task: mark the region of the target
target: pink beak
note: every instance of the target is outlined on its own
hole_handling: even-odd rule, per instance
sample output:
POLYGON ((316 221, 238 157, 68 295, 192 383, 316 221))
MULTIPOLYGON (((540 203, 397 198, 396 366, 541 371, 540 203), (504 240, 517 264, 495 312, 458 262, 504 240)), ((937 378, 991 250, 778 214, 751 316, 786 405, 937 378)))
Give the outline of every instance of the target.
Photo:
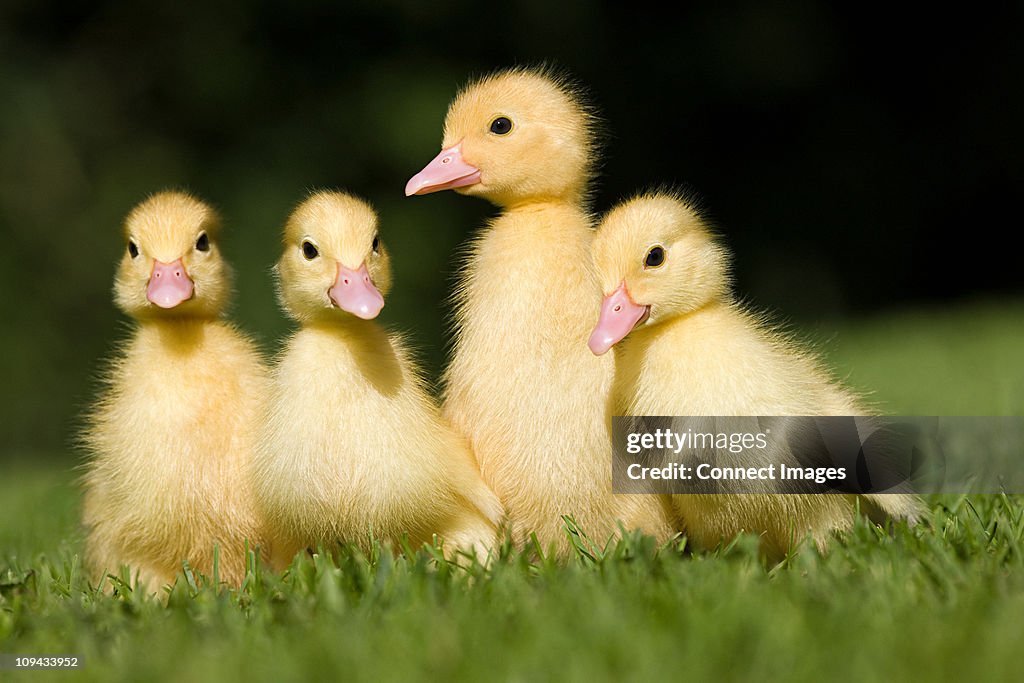
POLYGON ((624 281, 614 292, 606 296, 602 304, 599 320, 590 337, 588 346, 595 355, 601 355, 605 353, 614 345, 624 338, 641 322, 649 315, 649 307, 635 304, 630 297, 624 281))
POLYGON ((147 299, 152 303, 162 308, 168 309, 173 308, 192 297, 194 292, 194 283, 189 277, 181 259, 179 259, 169 265, 155 259, 147 290, 147 299))
POLYGON ((365 263, 356 270, 352 270, 339 263, 337 276, 334 285, 327 291, 332 302, 341 309, 363 319, 372 319, 376 317, 384 306, 384 298, 373 284, 369 276, 365 263))
POLYGON ((471 185, 481 182, 481 171, 463 160, 461 153, 461 143, 443 150, 425 167, 409 180, 405 188, 405 196, 419 195, 471 185))

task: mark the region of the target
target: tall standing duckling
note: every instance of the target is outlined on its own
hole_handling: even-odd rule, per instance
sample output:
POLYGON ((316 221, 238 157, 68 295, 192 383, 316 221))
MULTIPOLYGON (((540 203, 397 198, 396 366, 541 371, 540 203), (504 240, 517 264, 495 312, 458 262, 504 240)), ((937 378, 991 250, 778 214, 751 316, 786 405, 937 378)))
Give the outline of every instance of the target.
POLYGON ((504 504, 514 540, 522 542, 535 532, 541 544, 565 552, 569 547, 562 516, 571 515, 591 538, 601 544, 618 532, 619 524, 665 538, 674 534, 668 502, 653 496, 624 496, 611 493, 610 440, 606 411, 613 370, 611 361, 588 354, 585 344, 593 321, 584 303, 600 295, 590 263, 592 224, 584 204, 595 158, 595 120, 570 84, 543 71, 515 69, 494 74, 466 87, 451 104, 445 121, 443 147, 439 155, 407 183, 406 195, 454 189, 463 194, 486 198, 504 210, 473 243, 457 292, 454 353, 446 373, 445 411, 460 432, 468 437, 484 478, 504 504))
MULTIPOLYGON (((691 202, 680 196, 662 193, 643 195, 617 206, 603 219, 592 247, 605 298, 588 346, 598 355, 615 346, 616 376, 611 396, 616 415, 659 416, 757 416, 862 415, 863 409, 853 395, 834 382, 818 360, 735 303, 730 296, 727 250, 715 240, 691 202)), ((686 494, 671 497, 691 540, 710 548, 744 530, 761 534, 765 553, 776 558, 787 551, 795 531, 796 541, 808 534, 822 547, 832 532, 852 526, 854 496, 822 494, 812 495, 686 494)), ((866 495, 869 502, 891 516, 914 519, 919 511, 917 499, 907 494, 866 495)))
POLYGON ((274 547, 272 562, 278 569, 290 562, 297 551, 322 543, 348 541, 368 549, 371 539, 398 543, 406 533, 414 548, 440 534, 448 550, 474 550, 483 558, 494 543, 502 515, 500 503, 482 481, 464 441, 441 418, 402 340, 375 322, 391 283, 389 257, 379 237, 377 216, 365 202, 339 192, 319 192, 296 208, 284 227, 284 252, 277 266, 280 300, 284 310, 302 326, 288 341, 273 372, 268 414, 254 470, 256 497, 272 535, 274 547))
POLYGON ((162 192, 151 197, 130 211, 124 226, 125 251, 118 268, 114 292, 117 307, 136 321, 135 331, 110 368, 107 387, 91 416, 85 439, 92 454, 84 478, 84 522, 88 529, 85 558, 96 579, 127 564, 150 591, 173 582, 185 561, 209 577, 214 577, 216 547, 220 555, 216 570, 225 582, 237 587, 245 576, 246 550, 264 545, 247 480, 261 402, 268 386, 265 368, 254 344, 221 316, 230 295, 230 272, 217 247, 221 221, 210 206, 182 192, 162 192))

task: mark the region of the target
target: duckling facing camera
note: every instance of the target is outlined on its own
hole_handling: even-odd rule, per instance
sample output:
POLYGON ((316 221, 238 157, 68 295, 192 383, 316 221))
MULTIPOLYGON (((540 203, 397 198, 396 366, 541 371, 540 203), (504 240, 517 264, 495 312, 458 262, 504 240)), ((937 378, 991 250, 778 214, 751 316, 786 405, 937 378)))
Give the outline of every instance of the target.
POLYGON ((182 192, 161 192, 141 203, 128 216, 124 226, 125 251, 118 268, 114 292, 117 307, 136 321, 132 335, 109 369, 105 390, 90 416, 84 441, 91 452, 84 477, 84 523, 87 527, 86 564, 97 581, 127 564, 150 591, 173 582, 185 562, 212 579, 215 573, 215 547, 219 578, 232 586, 240 585, 246 570, 246 549, 265 547, 252 499, 248 473, 254 448, 256 427, 268 386, 265 368, 254 344, 221 316, 230 294, 230 272, 219 251, 220 220, 210 206, 182 192))
MULTIPOLYGON (((605 297, 588 346, 599 356, 614 346, 616 369, 612 398, 615 415, 752 416, 864 415, 859 399, 833 380, 818 359, 736 303, 730 295, 729 256, 686 197, 664 193, 641 195, 612 209, 602 221, 593 245, 593 256, 605 297)), ((760 534, 766 555, 777 558, 808 533, 821 548, 833 531, 851 528, 856 497, 844 495, 759 495, 689 494, 672 496, 672 502, 688 535, 699 545, 710 549, 744 531, 760 534)), ((921 511, 917 498, 906 493, 863 496, 866 509, 913 521, 921 511)))
POLYGON ((596 120, 573 86, 543 70, 513 69, 480 79, 461 91, 448 109, 441 153, 407 183, 407 196, 449 189, 490 200, 504 210, 472 243, 468 264, 457 291, 454 353, 446 373, 445 413, 470 442, 484 478, 505 505, 514 539, 522 544, 534 533, 542 546, 566 554, 570 549, 562 515, 572 516, 586 534, 602 546, 623 525, 665 539, 674 534, 668 502, 653 496, 613 495, 609 473, 610 437, 606 412, 613 371, 610 359, 593 357, 584 346, 594 321, 583 303, 600 297, 590 263, 592 223, 584 203, 596 158, 596 120))
POLYGON ((272 564, 279 569, 287 565, 298 551, 323 543, 352 542, 368 550, 372 540, 397 543, 406 535, 413 548, 430 541, 435 533, 444 539, 446 551, 473 550, 483 559, 494 544, 503 513, 496 496, 483 484, 466 444, 441 418, 403 341, 375 322, 392 282, 388 254, 379 236, 377 215, 367 204, 341 192, 318 192, 295 209, 284 229, 284 252, 277 266, 280 303, 302 327, 288 340, 272 373, 272 386, 259 452, 253 471, 257 502, 273 538, 272 564))

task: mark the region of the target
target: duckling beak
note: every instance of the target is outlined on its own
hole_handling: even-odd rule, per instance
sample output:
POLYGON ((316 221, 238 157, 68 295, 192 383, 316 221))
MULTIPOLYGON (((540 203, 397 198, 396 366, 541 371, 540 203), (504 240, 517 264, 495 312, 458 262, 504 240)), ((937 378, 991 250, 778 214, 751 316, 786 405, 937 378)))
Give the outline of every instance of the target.
POLYGON ((351 270, 338 262, 338 271, 335 283, 327 292, 334 305, 363 319, 372 319, 376 317, 384 305, 384 300, 379 290, 373 285, 364 262, 357 270, 351 270))
POLYGON ((461 155, 461 142, 451 147, 443 150, 425 167, 409 180, 405 188, 406 196, 419 195, 471 185, 480 182, 482 172, 477 168, 465 162, 461 155))
POLYGON ((649 307, 638 305, 632 301, 624 281, 615 291, 604 298, 600 313, 599 320, 590 337, 588 346, 595 355, 601 355, 605 353, 614 345, 624 338, 641 322, 646 319, 649 314, 649 307))
POLYGON ((194 286, 181 259, 169 264, 154 259, 153 267, 147 288, 147 299, 152 303, 164 309, 170 309, 193 297, 194 286))

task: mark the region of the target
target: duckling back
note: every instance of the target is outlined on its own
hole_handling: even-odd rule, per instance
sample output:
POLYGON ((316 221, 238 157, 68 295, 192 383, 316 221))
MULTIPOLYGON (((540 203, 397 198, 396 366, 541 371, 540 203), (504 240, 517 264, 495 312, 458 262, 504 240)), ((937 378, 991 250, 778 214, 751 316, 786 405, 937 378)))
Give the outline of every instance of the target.
POLYGON ((230 324, 218 319, 227 287, 226 270, 217 250, 218 221, 209 207, 181 193, 159 193, 136 208, 126 223, 127 251, 120 266, 116 288, 118 304, 138 322, 129 340, 111 363, 105 381, 106 387, 91 414, 85 439, 91 453, 84 478, 83 520, 88 530, 86 558, 96 578, 128 564, 151 591, 173 581, 185 562, 204 574, 238 586, 246 572, 246 548, 256 551, 265 543, 252 505, 247 473, 255 444, 255 429, 267 387, 266 371, 254 344, 230 324), (188 280, 166 286, 157 277, 188 280))

